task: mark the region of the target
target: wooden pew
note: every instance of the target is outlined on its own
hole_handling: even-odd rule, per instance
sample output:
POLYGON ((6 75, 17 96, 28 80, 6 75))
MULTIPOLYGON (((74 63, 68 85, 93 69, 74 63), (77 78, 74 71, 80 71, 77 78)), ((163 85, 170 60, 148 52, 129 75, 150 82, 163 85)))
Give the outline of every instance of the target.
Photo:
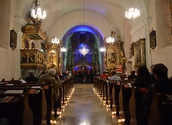
POLYGON ((108 103, 108 84, 106 80, 104 80, 102 81, 103 87, 103 97, 102 100, 104 104, 104 101, 107 105, 108 103))
POLYGON ((134 89, 133 85, 134 79, 125 79, 121 81, 122 85, 122 96, 123 100, 122 105, 123 103, 123 109, 125 121, 125 125, 134 125, 136 124, 135 117, 135 104, 134 93, 134 89))
POLYGON ((121 82, 119 81, 114 81, 116 82, 112 81, 110 82, 109 83, 109 92, 110 104, 110 108, 116 112, 117 117, 119 117, 119 113, 121 109, 122 111, 122 95, 121 86, 121 82), (115 111, 113 108, 113 104, 115 107, 115 111))
POLYGON ((135 96, 134 97, 135 93, 135 86, 134 88, 133 84, 132 82, 132 87, 130 100, 129 105, 130 114, 131 118, 130 123, 132 125, 137 125, 136 120, 136 109, 135 96))
POLYGON ((153 98, 152 103, 150 107, 150 113, 148 119, 148 121, 149 125, 155 124, 158 125, 172 125, 172 99, 168 97, 170 95, 171 98, 172 92, 170 93, 158 93, 155 87, 153 85, 152 90, 153 94, 153 98))
POLYGON ((24 105, 24 101, 27 91, 25 87, 19 87, 15 88, 10 86, 11 87, 1 87, 0 92, 0 116, 3 117, 7 118, 9 120, 10 124, 11 125, 23 125, 23 121, 24 105))
POLYGON ((0 81, 3 82, 11 84, 20 84, 21 83, 20 79, 16 80, 13 78, 10 80, 5 80, 5 78, 4 78, 0 81))
MULTIPOLYGON (((40 85, 35 84, 37 83, 31 84, 32 83, 22 84, 11 84, 4 82, 4 84, 0 84, 1 90, 1 92, 3 87, 5 92, 6 90, 10 89, 15 90, 20 88, 24 88, 25 90, 25 97, 24 95, 22 99, 23 103, 23 114, 21 118, 19 118, 23 121, 23 125, 30 125, 34 119, 34 124, 37 125, 41 125, 41 123, 37 123, 42 121, 41 116, 42 118, 42 86, 40 85), (31 122, 28 122, 28 118, 29 120, 31 122), (32 108, 32 112, 31 110, 32 108), (39 116, 39 120, 38 118, 39 116), (35 119, 36 117, 36 121, 35 119)), ((15 96, 16 96, 16 94, 12 94, 15 96)), ((10 121, 12 121, 11 119, 10 121)))
MULTIPOLYGON (((23 121, 23 125, 31 125, 33 121, 34 117, 33 118, 33 113, 30 107, 31 104, 33 106, 31 107, 36 107, 42 106, 42 116, 42 118, 41 122, 42 125, 46 118, 46 110, 47 106, 46 103, 45 94, 44 85, 38 85, 34 82, 24 83, 19 82, 17 83, 8 82, 4 81, 6 82, 1 82, 0 85, 1 88, 9 89, 10 87, 14 89, 20 88, 21 87, 26 89, 27 90, 25 95, 24 97, 23 106, 24 104, 23 114, 21 118, 19 118, 23 121), (38 93, 35 91, 37 93, 29 93, 30 89, 31 89, 35 88, 33 86, 42 86, 39 89, 40 89, 40 93, 38 93), (40 99, 41 97, 42 95, 42 100, 40 99), (34 105, 34 103, 36 104, 38 105, 34 105), (28 121, 29 118, 29 123, 28 121), (30 96, 32 97, 29 97, 30 96)), ((71 89, 72 90, 74 82, 72 78, 71 78, 64 80, 62 84, 64 85, 63 86, 60 90, 60 96, 62 103, 62 105, 65 105, 70 94, 71 89)), ((35 125, 39 125, 39 121, 38 118, 36 122, 34 122, 35 125)), ((39 111, 37 110, 36 113, 37 113, 37 111, 40 112, 40 114, 38 114, 36 115, 40 115, 41 114, 41 112, 40 108, 39 111)), ((52 117, 51 117, 52 119, 54 118, 52 117)), ((37 109, 38 109, 39 108, 35 108, 37 109)), ((18 125, 20 125, 19 123, 18 125)), ((39 88, 36 88, 37 89, 39 88)))

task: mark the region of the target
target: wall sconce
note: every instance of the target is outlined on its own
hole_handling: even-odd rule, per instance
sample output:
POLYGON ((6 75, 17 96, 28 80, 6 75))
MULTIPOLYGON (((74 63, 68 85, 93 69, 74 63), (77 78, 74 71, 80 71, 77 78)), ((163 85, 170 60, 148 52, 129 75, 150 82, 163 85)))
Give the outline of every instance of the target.
POLYGON ((106 48, 105 47, 101 47, 100 50, 100 52, 105 52, 106 50, 106 48))
POLYGON ((51 41, 53 45, 54 44, 59 44, 60 42, 60 40, 55 37, 53 37, 51 41))
POLYGON ((62 52, 66 52, 68 50, 64 47, 63 47, 59 50, 62 52))

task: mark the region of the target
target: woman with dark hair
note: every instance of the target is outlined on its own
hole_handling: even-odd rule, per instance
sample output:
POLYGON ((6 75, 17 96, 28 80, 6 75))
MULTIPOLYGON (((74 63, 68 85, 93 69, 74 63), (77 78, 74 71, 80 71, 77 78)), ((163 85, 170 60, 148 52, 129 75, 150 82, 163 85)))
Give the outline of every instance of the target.
POLYGON ((135 75, 135 71, 133 69, 131 72, 131 75, 128 76, 128 79, 133 79, 137 78, 137 75, 135 75))
MULTIPOLYGON (((155 64, 152 70, 153 75, 156 80, 156 82, 152 83, 154 84, 150 86, 147 91, 143 98, 144 100, 145 114, 148 118, 149 117, 150 109, 151 111, 150 107, 152 103, 153 99, 153 93, 152 89, 155 88, 155 90, 159 93, 161 93, 159 94, 160 96, 162 92, 163 93, 169 93, 169 95, 172 91, 172 81, 169 79, 168 74, 168 69, 164 64, 160 63, 159 64, 155 64)), ((160 112, 161 121, 160 121, 161 123, 159 124, 166 125, 172 125, 171 118, 171 108, 169 109, 168 105, 167 107, 163 109, 163 105, 160 104, 159 103, 157 111, 158 109, 160 112)), ((164 97, 163 99, 165 99, 164 97)))
POLYGON ((157 90, 157 91, 161 93, 162 92, 172 92, 172 82, 168 77, 168 69, 164 64, 160 63, 158 64, 156 64, 153 69, 152 71, 153 71, 154 76, 157 81, 155 84, 154 84, 157 90))
POLYGON ((143 103, 144 105, 143 101, 143 97, 145 93, 148 88, 152 83, 152 79, 151 79, 149 71, 146 66, 140 66, 137 71, 138 77, 136 78, 134 82, 134 86, 136 87, 135 91, 135 95, 136 109, 136 117, 137 125, 148 125, 147 119, 144 112, 144 108, 143 103))
POLYGON ((134 86, 141 88, 146 88, 147 89, 152 83, 152 79, 151 79, 149 71, 146 66, 140 66, 137 71, 138 76, 135 80, 134 82, 134 86))

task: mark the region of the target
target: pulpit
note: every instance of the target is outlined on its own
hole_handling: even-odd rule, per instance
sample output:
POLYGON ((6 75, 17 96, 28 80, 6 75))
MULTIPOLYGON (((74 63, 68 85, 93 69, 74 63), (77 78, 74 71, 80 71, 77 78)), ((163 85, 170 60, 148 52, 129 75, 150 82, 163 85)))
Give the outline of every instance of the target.
POLYGON ((34 70, 36 74, 34 75, 39 76, 40 72, 43 70, 44 66, 44 53, 37 49, 21 49, 20 52, 20 61, 21 59, 20 65, 22 73, 22 77, 24 80, 27 75, 28 77, 28 71, 32 69, 33 70, 34 70))

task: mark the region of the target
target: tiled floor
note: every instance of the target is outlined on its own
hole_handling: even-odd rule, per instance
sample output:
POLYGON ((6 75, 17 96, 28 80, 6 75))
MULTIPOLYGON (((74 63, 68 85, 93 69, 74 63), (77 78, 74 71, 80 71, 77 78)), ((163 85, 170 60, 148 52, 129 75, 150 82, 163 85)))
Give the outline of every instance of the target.
POLYGON ((121 125, 121 124, 117 122, 117 118, 113 117, 112 116, 111 111, 106 109, 106 108, 94 92, 93 89, 93 84, 74 84, 74 91, 68 103, 63 112, 63 109, 62 112, 61 116, 55 119, 55 122, 57 122, 52 124, 54 125, 121 125))

